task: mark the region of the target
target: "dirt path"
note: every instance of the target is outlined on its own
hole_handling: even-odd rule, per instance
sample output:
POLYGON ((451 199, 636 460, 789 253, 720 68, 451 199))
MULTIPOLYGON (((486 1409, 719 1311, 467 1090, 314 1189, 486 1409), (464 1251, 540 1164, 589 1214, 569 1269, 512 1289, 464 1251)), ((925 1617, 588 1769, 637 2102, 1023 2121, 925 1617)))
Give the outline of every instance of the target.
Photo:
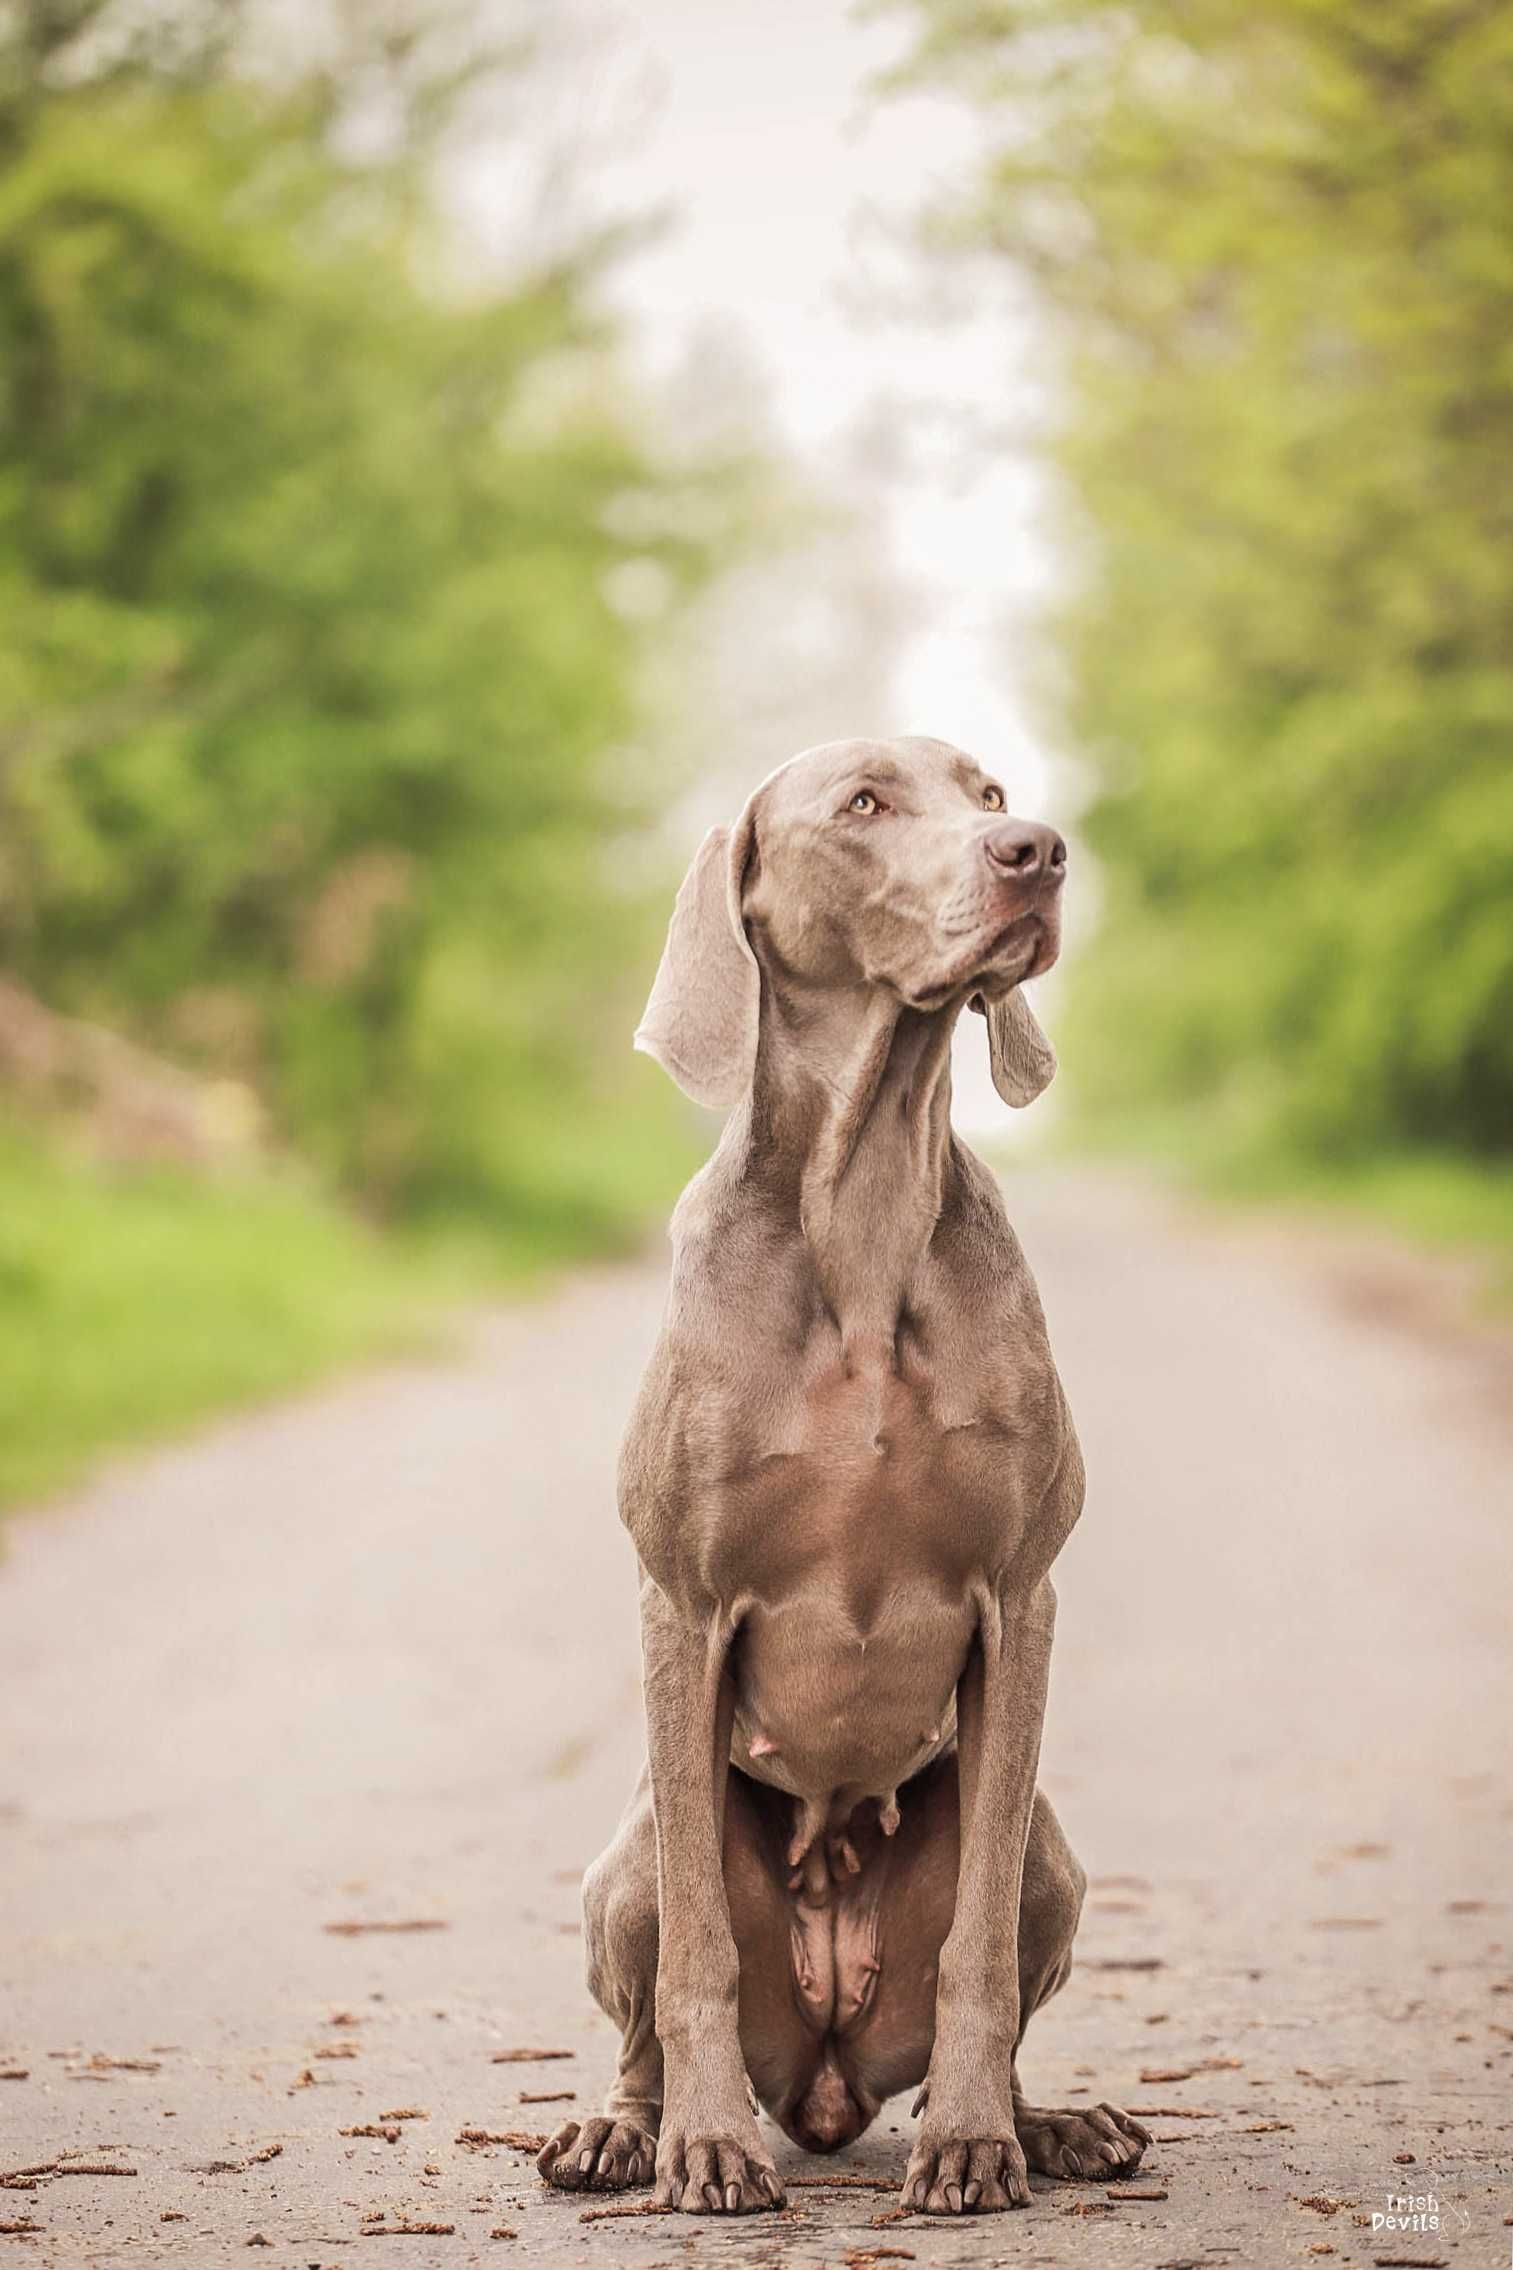
POLYGON ((610 1829, 640 1752, 632 1560, 611 1506, 613 1452, 662 1297, 658 1268, 580 1279, 544 1305, 487 1322, 455 1364, 376 1377, 135 1466, 71 1505, 15 1525, 0 1573, 0 2072, 0 2171, 56 2161, 33 2190, 0 2187, 2 2248, 51 2263, 218 2262, 266 2239, 271 2262, 353 2269, 375 2216, 453 2228, 394 2240, 397 2261, 811 2265, 886 2246, 924 2263, 1371 2264, 1388 2258, 1505 2265, 1513 2229, 1513 1527, 1502 1359, 1360 1313, 1307 1251, 1196 1227, 1105 1185, 1028 1183, 1011 1198, 1042 1287, 1092 1476, 1088 1513, 1058 1572, 1062 1614, 1044 1776, 1094 1880, 1076 1977, 1030 2034, 1027 2075, 1045 2102, 1104 2094, 1156 2110, 1146 2198, 1040 2184, 1028 2215, 965 2226, 872 2220, 892 2206, 910 2125, 902 2102, 840 2163, 779 2156, 787 2173, 876 2176, 888 2189, 793 2190, 796 2217, 725 2226, 665 2218, 582 2223, 583 2201, 544 2196, 519 2152, 457 2139, 555 2123, 535 2091, 596 2103, 613 2046, 581 1983, 575 1879, 610 1829), (1439 2228, 1371 2231, 1390 2194, 1434 2194, 1439 2228), (545 2064, 493 2062, 520 2045, 571 2052, 545 2064), (342 1935, 343 1922, 439 1926, 342 1935))

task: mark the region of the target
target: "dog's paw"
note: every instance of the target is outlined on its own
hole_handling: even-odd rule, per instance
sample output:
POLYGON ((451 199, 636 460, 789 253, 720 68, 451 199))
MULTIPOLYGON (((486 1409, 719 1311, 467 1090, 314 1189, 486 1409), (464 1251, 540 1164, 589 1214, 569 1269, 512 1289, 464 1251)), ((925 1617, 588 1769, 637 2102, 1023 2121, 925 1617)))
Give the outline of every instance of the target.
POLYGON ((731 2137, 669 2133, 665 2126, 657 2157, 654 2204, 692 2214, 746 2213, 785 2205, 785 2194, 773 2164, 755 2140, 743 2146, 731 2137))
POLYGON ((913 2147, 899 2202, 907 2209, 932 2214, 992 2213, 1029 2206, 1030 2195, 1025 2158, 1019 2143, 1011 2138, 968 2138, 924 2133, 913 2147))
POLYGON ((1106 2102, 1086 2111, 1049 2110, 1023 2105, 1016 2107, 1016 2130, 1029 2167, 1040 2173, 1065 2180, 1104 2181, 1130 2175, 1137 2169, 1151 2135, 1139 2122, 1106 2102))
POLYGON ((635 2124, 598 2115, 581 2122, 567 2120, 544 2145, 535 2164, 547 2183, 566 2190, 618 2190, 652 2182, 657 2150, 655 2141, 635 2124))

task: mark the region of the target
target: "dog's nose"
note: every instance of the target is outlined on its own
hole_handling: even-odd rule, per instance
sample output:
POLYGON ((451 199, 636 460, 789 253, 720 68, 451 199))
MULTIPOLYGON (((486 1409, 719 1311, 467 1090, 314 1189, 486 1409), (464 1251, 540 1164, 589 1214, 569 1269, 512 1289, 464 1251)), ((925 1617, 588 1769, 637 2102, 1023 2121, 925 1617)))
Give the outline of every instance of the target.
POLYGON ((1064 873, 1067 855, 1065 842, 1057 832, 1047 826, 1015 820, 1010 820, 989 831, 983 840, 988 863, 997 875, 1019 882, 1031 882, 1046 878, 1060 879, 1064 873))

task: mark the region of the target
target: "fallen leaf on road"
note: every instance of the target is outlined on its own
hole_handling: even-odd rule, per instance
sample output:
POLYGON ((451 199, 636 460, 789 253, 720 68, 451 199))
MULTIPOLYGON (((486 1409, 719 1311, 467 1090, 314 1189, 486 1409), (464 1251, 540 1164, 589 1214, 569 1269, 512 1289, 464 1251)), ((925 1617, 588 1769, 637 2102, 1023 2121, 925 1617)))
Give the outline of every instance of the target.
POLYGON ((492 2053, 491 2062, 499 2064, 546 2061, 571 2058, 575 2054, 571 2049, 559 2048, 514 2047, 492 2053))
POLYGON ((1109 2189, 1105 2195, 1111 2203, 1118 2204, 1166 2201, 1169 2197, 1168 2189, 1158 2187, 1135 2187, 1123 2182, 1117 2189, 1109 2189))
POLYGON ((1216 2109, 1163 2105, 1131 2104, 1124 2109, 1134 2117, 1143 2118, 1212 2119, 1222 2117, 1216 2109))
POLYGON ((401 2108, 380 2113, 379 2118, 385 2122, 400 2122, 416 2120, 425 2120, 429 2118, 428 2112, 420 2108, 401 2108))
POLYGON ((1378 2270, 1447 2270, 1446 2258, 1442 2256, 1404 2255, 1378 2255, 1373 2258, 1378 2270))
POLYGON ((497 2226, 490 2231, 490 2238, 496 2240, 512 2240, 517 2239, 519 2234, 514 2228, 507 2226, 497 2226))
POLYGON ((316 2060, 342 2060, 355 2059, 359 2054, 358 2045, 354 2042, 341 2041, 317 2047, 313 2053, 316 2060))
POLYGON ((521 2105, 534 2104, 557 2103, 575 2101, 576 2090, 568 2090, 559 2092, 531 2091, 519 2091, 518 2101, 521 2105))
POLYGON ((0 2067, 0 2080, 11 2081, 25 2081, 29 2076, 28 2069, 20 2066, 0 2067))
POLYGON ((1299 2197, 1295 2203, 1302 2207, 1324 2216, 1331 2217, 1343 2209, 1355 2205, 1353 2201, 1320 2193, 1299 2197))
POLYGON ((1163 1959, 1149 1956, 1117 1958, 1084 1958, 1082 1965, 1084 1969, 1108 1972, 1154 1972, 1166 1967, 1163 1959))
POLYGON ((17 2219, 0 2220, 0 2235, 30 2235, 40 2233, 45 2227, 30 2217, 17 2219))
POLYGON ((282 2143, 273 2143, 260 2148, 241 2160, 216 2159, 205 2163, 192 2164, 188 2172, 204 2174, 246 2173, 254 2166, 268 2162, 282 2154, 283 2148, 282 2143))
POLYGON ((1246 2134, 1265 2134, 1293 2130, 1293 2124, 1284 2121, 1272 2120, 1242 2127, 1239 2133, 1246 2134))
POLYGON ((1206 2058, 1181 2067, 1145 2068, 1141 2070, 1139 2077, 1142 2084, 1149 2085, 1181 2082, 1199 2073, 1242 2069, 1242 2061, 1231 2057, 1206 2058))
POLYGON ((463 2127, 454 2140, 468 2149, 482 2150, 494 2145, 504 2145, 517 2151, 535 2153, 545 2145, 547 2138, 545 2132, 511 2131, 493 2132, 477 2127, 463 2127))
POLYGON ((338 2133, 344 2137, 376 2139, 391 2143, 398 2141, 401 2131, 396 2123, 366 2123, 341 2128, 338 2133))

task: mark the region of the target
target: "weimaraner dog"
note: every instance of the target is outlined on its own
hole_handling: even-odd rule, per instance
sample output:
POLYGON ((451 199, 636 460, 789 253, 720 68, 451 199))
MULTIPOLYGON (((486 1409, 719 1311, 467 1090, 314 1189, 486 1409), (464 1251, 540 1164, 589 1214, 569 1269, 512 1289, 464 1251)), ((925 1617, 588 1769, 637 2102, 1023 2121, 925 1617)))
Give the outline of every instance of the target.
POLYGON ((603 2116, 566 2122, 540 2153, 541 2173, 569 2191, 655 2183, 655 2202, 699 2214, 780 2206, 785 2194, 756 2118, 758 2102, 800 2146, 827 2153, 860 2135, 893 2093, 917 2086, 923 2118, 903 2183, 903 2205, 943 2215, 1027 2205, 1027 2171, 1105 2181, 1138 2165, 1148 2133, 1117 2109, 1038 2110, 1022 2096, 1015 2060, 1028 2018, 1066 1979, 1086 1880, 1036 1779, 1054 1616, 1050 1567, 1082 1508, 1083 1470, 1034 1285, 994 1180, 949 1125, 950 1039, 965 1005, 984 1011, 993 1080, 1008 1104, 1027 1105, 1050 1081, 1055 1059, 1019 988, 1056 959, 1066 847, 1050 828, 1006 817, 1004 792, 974 759, 941 741, 830 743, 792 760, 756 790, 733 827, 709 833, 682 887, 638 1040, 695 1100, 730 1111, 720 1146, 677 1205, 670 1303, 623 1449, 619 1505, 640 1557, 648 1763, 613 1842, 584 1882, 589 1986, 624 2038, 603 2116))

